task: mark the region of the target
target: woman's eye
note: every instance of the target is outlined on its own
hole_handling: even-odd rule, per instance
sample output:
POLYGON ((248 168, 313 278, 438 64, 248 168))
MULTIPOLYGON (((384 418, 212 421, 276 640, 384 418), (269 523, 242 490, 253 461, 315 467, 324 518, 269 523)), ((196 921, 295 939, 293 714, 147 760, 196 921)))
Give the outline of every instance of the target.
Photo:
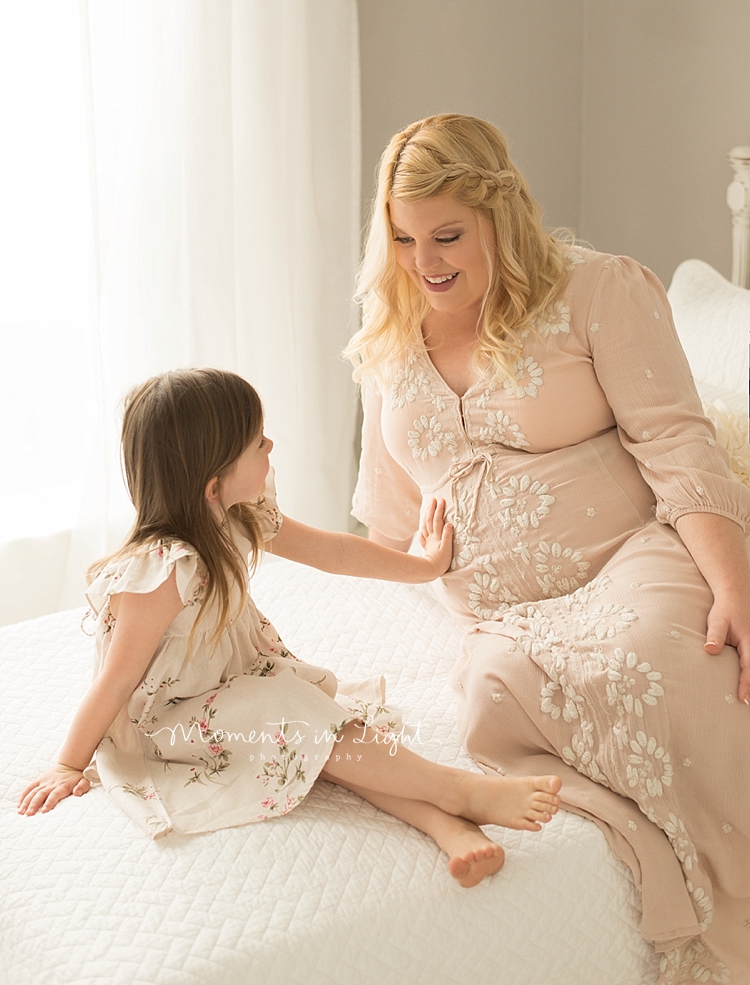
POLYGON ((410 245, 413 241, 411 237, 401 236, 397 236, 393 238, 396 242, 402 245, 410 245))
POLYGON ((460 234, 456 234, 448 237, 437 237, 437 242, 444 244, 449 244, 455 242, 460 238, 460 234))

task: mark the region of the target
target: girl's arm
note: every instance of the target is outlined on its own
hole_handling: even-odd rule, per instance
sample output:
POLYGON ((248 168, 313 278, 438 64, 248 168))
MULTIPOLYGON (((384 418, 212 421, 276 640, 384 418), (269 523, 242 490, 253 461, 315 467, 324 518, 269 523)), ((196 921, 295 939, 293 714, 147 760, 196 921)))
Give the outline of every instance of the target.
POLYGON ((419 583, 433 580, 446 572, 451 562, 453 526, 444 520, 445 502, 432 500, 424 514, 420 530, 420 542, 425 552, 425 557, 419 557, 385 547, 373 541, 349 534, 330 532, 310 527, 285 517, 278 534, 269 544, 269 550, 275 554, 332 573, 411 583, 419 583))
POLYGON ((708 616, 706 651, 710 654, 719 654, 725 645, 734 646, 738 651, 740 662, 738 698, 750 706, 750 573, 743 529, 731 519, 712 513, 695 512, 682 515, 675 521, 675 527, 713 593, 714 602, 708 616))
POLYGON ((81 774, 89 763, 97 746, 123 706, 142 679, 156 649, 168 627, 184 606, 176 586, 176 575, 174 569, 169 578, 154 591, 146 594, 124 593, 118 595, 119 607, 110 645, 103 666, 79 706, 58 757, 58 762, 50 767, 33 783, 24 790, 19 801, 19 813, 30 815, 51 810, 58 802, 71 794, 81 795, 89 789, 89 783, 81 774))
POLYGON ((411 546, 412 539, 398 540, 390 538, 371 527, 370 526, 368 533, 369 540, 386 547, 399 551, 408 552, 411 546))

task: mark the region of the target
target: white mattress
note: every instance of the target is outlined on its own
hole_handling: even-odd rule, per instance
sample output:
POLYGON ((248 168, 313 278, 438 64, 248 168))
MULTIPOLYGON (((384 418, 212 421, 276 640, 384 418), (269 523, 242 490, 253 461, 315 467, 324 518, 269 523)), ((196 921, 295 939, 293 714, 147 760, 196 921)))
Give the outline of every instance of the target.
MULTIPOLYGON (((562 811, 540 834, 488 828, 507 850, 506 866, 498 875, 469 890, 461 889, 447 874, 446 860, 430 839, 340 788, 319 782, 304 805, 285 817, 205 835, 149 841, 97 788, 81 799, 68 798, 49 814, 22 818, 15 813, 16 796, 53 755, 91 675, 91 641, 78 631, 82 609, 0 629, 3 749, 7 765, 2 783, 2 920, 0 924, 0 981, 5 985, 115 985, 493 985, 651 985, 657 979, 655 955, 639 936, 640 902, 630 874, 611 854, 596 824, 562 811)), ((428 589, 336 577, 270 558, 254 580, 254 598, 297 656, 331 667, 342 680, 385 673, 391 698, 411 724, 420 723, 421 753, 441 763, 470 766, 456 739, 452 694, 446 680, 461 637, 428 589)))

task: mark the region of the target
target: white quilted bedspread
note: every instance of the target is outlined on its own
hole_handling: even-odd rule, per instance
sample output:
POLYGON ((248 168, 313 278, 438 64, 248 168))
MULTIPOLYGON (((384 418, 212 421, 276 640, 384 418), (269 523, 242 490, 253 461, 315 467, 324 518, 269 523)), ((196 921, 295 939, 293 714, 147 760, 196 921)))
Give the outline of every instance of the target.
MULTIPOLYGON (((615 860, 596 824, 564 811, 538 834, 491 828, 506 850, 507 862, 500 874, 468 891, 457 886, 447 873, 446 861, 430 839, 339 788, 320 782, 303 805, 284 818, 204 835, 149 841, 97 788, 81 799, 68 798, 49 814, 26 818, 15 814, 15 798, 54 753, 91 675, 92 643, 79 630, 81 610, 46 617, 0 630, 4 761, 2 812, 3 869, 0 974, 2 985, 357 985, 652 985, 656 980, 654 952, 639 938, 639 899, 629 872, 615 860)), ((331 667, 343 681, 385 673, 390 698, 411 725, 420 722, 421 753, 443 763, 470 766, 456 738, 452 694, 446 682, 461 636, 427 589, 331 576, 270 558, 253 581, 253 596, 297 656, 331 667)))

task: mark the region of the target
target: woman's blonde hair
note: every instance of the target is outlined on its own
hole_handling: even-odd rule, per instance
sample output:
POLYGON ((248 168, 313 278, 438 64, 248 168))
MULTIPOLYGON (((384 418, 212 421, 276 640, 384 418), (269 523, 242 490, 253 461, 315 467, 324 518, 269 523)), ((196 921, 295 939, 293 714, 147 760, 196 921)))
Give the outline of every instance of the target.
POLYGON ((531 196, 526 180, 510 159, 504 137, 498 129, 486 121, 464 115, 446 114, 425 118, 393 136, 382 157, 363 261, 360 269, 356 297, 362 308, 362 327, 343 353, 355 364, 355 380, 403 352, 423 348, 421 325, 431 306, 396 260, 389 211, 390 199, 413 201, 449 194, 491 221, 497 246, 483 242, 490 270, 490 284, 482 306, 475 360, 478 371, 491 377, 511 373, 520 351, 520 336, 561 294, 566 275, 567 260, 561 243, 543 230, 540 206, 531 196))
MULTIPOLYGON (((235 613, 230 612, 232 584, 239 586, 244 606, 248 578, 247 561, 236 547, 227 524, 219 524, 205 496, 206 486, 214 476, 222 480, 251 441, 262 432, 263 412, 260 399, 251 385, 237 375, 213 368, 171 371, 152 378, 132 390, 126 398, 122 430, 122 457, 128 491, 137 512, 133 527, 122 549, 92 565, 88 574, 90 582, 110 561, 152 548, 157 543, 183 542, 195 548, 206 575, 200 617, 213 597, 219 601, 219 620, 212 638, 216 643, 235 613)), ((227 509, 227 519, 239 525, 252 544, 252 565, 256 563, 263 544, 260 522, 252 504, 239 503, 227 509)))

